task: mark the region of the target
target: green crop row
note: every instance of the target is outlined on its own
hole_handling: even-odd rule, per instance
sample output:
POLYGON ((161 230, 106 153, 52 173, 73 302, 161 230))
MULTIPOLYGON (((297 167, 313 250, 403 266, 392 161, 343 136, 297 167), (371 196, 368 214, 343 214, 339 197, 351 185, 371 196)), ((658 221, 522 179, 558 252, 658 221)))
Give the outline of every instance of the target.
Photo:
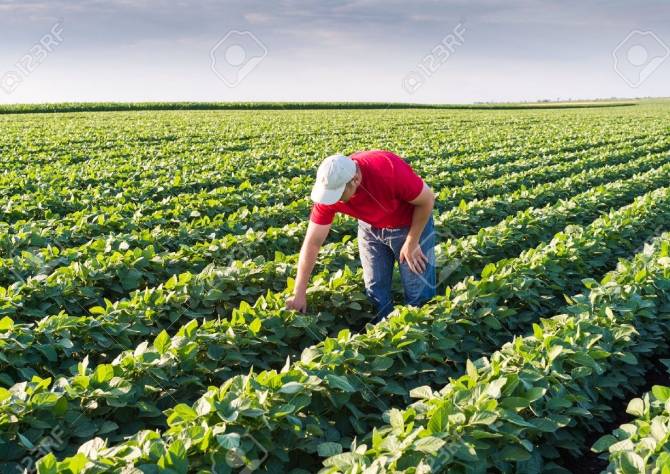
POLYGON ((592 450, 598 452, 608 451, 609 465, 606 472, 620 474, 665 474, 670 471, 670 387, 655 385, 651 392, 630 401, 627 408, 627 413, 635 417, 630 423, 623 424, 615 430, 613 435, 605 435, 594 444, 592 450))
POLYGON ((567 199, 589 189, 594 186, 602 185, 620 179, 630 178, 636 173, 644 172, 664 164, 670 159, 670 155, 663 155, 647 156, 618 164, 609 163, 596 169, 589 168, 579 172, 576 168, 574 174, 567 178, 555 179, 527 189, 525 186, 514 192, 493 196, 483 200, 475 199, 468 202, 462 201, 460 205, 447 212, 440 214, 436 219, 436 225, 441 229, 447 228, 456 238, 477 233, 479 229, 495 225, 509 215, 531 208, 537 208, 549 204, 553 204, 560 199, 567 199))
MULTIPOLYGON (((128 249, 129 243, 122 241, 113 246, 110 241, 99 240, 93 245, 87 245, 82 251, 94 250, 89 259, 81 259, 79 251, 67 252, 75 260, 44 251, 37 260, 37 268, 54 265, 55 271, 44 278, 29 279, 20 291, 23 295, 20 307, 13 306, 15 310, 35 317, 56 314, 63 309, 73 315, 93 306, 101 304, 103 299, 118 300, 138 288, 142 289, 166 281, 173 275, 182 273, 189 269, 194 273, 208 264, 228 264, 239 256, 272 254, 278 251, 293 250, 299 245, 301 236, 284 229, 271 233, 279 239, 248 233, 238 239, 229 236, 223 239, 189 247, 183 246, 179 251, 156 254, 152 247, 128 249), (69 265, 57 267, 62 262, 69 265)), ((441 279, 447 284, 455 284, 467 276, 480 273, 487 262, 508 258, 549 238, 568 224, 584 224, 610 207, 625 204, 638 195, 666 183, 670 165, 666 165, 627 180, 613 182, 581 194, 566 202, 561 201, 550 207, 526 211, 508 218, 497 226, 481 230, 477 235, 460 239, 454 242, 449 240, 443 244, 444 258, 460 264, 451 274, 441 279)), ((287 269, 285 263, 281 262, 282 271, 260 281, 260 286, 252 281, 231 281, 231 290, 250 284, 255 285, 239 295, 255 295, 268 289, 280 292, 284 285, 287 269)), ((21 260, 12 259, 4 272, 9 275, 26 272, 29 277, 35 267, 33 254, 27 252, 21 260)), ((240 300, 233 298, 228 307, 240 300)), ((441 270, 450 268, 446 264, 441 270)), ((350 259, 357 261, 353 254, 350 259)))
MULTIPOLYGON (((146 179, 152 186, 143 191, 137 182, 125 183, 116 177, 117 186, 90 189, 91 184, 85 189, 75 193, 69 185, 65 188, 65 195, 54 189, 53 183, 41 188, 33 182, 30 193, 9 198, 6 204, 0 205, 5 211, 3 217, 11 222, 37 218, 47 220, 39 225, 42 232, 54 224, 69 230, 69 235, 80 241, 106 233, 151 228, 158 225, 168 228, 189 224, 205 233, 239 232, 246 227, 262 228, 281 225, 306 219, 311 205, 307 198, 310 179, 275 180, 263 181, 261 191, 245 181, 232 187, 220 187, 209 190, 194 185, 201 176, 190 176, 190 183, 183 183, 189 176, 180 174, 168 183, 146 179), (283 189, 283 193, 269 193, 268 189, 283 189), (188 194, 180 194, 184 190, 190 190, 188 194), (132 194, 124 189, 133 189, 132 194)), ((524 177, 524 183, 530 185, 536 182, 569 175, 588 167, 606 163, 621 163, 631 160, 629 152, 615 155, 602 153, 595 163, 593 158, 567 163, 557 172, 545 167, 533 169, 528 177, 524 177)), ((508 189, 513 176, 506 176, 492 183, 486 180, 478 186, 488 197, 494 189, 508 189)), ((445 202, 438 201, 438 208, 442 210, 453 204, 454 198, 445 196, 445 202)), ((440 186, 451 188, 450 183, 440 182, 440 186)), ((208 177, 214 183, 221 182, 215 177, 208 177)), ((455 204, 468 195, 457 198, 455 204)))
MULTIPOLYGON (((317 374, 323 372, 319 378, 328 382, 328 372, 337 377, 344 377, 348 384, 357 389, 352 393, 346 392, 339 396, 342 400, 332 399, 324 406, 322 402, 313 401, 316 405, 310 404, 310 411, 315 409, 324 416, 323 408, 331 405, 332 417, 338 418, 338 414, 342 407, 357 413, 354 426, 362 431, 373 418, 371 414, 365 415, 363 407, 367 405, 372 412, 383 411, 384 406, 391 403, 394 396, 406 396, 408 391, 418 384, 434 379, 434 372, 443 364, 435 365, 438 360, 453 360, 460 348, 455 348, 459 338, 458 326, 469 327, 463 323, 469 319, 476 321, 477 315, 472 314, 470 304, 460 303, 462 317, 457 317, 455 313, 462 297, 456 295, 451 310, 441 308, 425 309, 413 313, 405 311, 402 315, 394 317, 386 328, 378 328, 367 334, 353 337, 344 335, 346 331, 335 340, 328 339, 314 349, 306 349, 302 355, 302 370, 292 368, 292 372, 317 374), (410 359, 420 357, 414 365, 407 366, 401 362, 404 358, 401 354, 405 352, 410 359), (445 337, 444 332, 451 329, 455 325, 457 330, 451 338, 445 337), (397 381, 399 376, 407 381, 410 385, 399 385, 397 381), (374 395, 371 390, 366 389, 366 385, 375 386, 374 395), (464 321, 459 324, 449 323, 447 319, 455 321, 464 321), (371 364, 372 371, 366 367, 365 359, 371 364), (380 378, 384 384, 379 388, 380 378), (354 373, 346 375, 350 369, 354 373), (383 397, 383 401, 374 397, 383 397), (410 326, 405 324, 411 322, 410 326)), ((314 452, 317 447, 314 443, 331 443, 336 437, 334 432, 329 439, 299 439, 307 434, 298 432, 298 443, 287 441, 292 448, 314 452)), ((656 209, 653 198, 639 200, 638 205, 619 216, 622 223, 629 221, 632 215, 644 215, 643 209, 656 209)), ((512 272, 503 268, 496 278, 508 281, 509 289, 513 294, 520 278, 515 278, 512 272)), ((497 285, 503 298, 507 298, 501 284, 495 281, 496 277, 491 277, 494 281, 481 281, 480 286, 484 289, 486 285, 497 285)), ((533 267, 537 272, 536 279, 546 272, 537 263, 527 262, 528 271, 533 267)), ((513 318, 514 311, 492 311, 489 303, 489 313, 495 312, 509 320, 513 318)), ((664 195, 657 193, 659 204, 668 201, 667 190, 664 195)), ((281 432, 290 428, 277 426, 279 438, 272 441, 281 442, 281 432)), ((314 425, 324 431, 328 424, 324 425, 324 418, 314 425)), ((471 328, 471 338, 481 338, 478 330, 471 328)), ((651 224, 648 219, 638 217, 640 226, 651 224)), ((331 387, 327 394, 323 394, 318 397, 334 397, 331 387)), ((473 293, 471 287, 459 294, 463 296, 473 293)), ((573 256, 566 256, 567 262, 578 260, 573 256)), ((489 297, 482 295, 480 304, 484 304, 489 297)), ((345 423, 342 419, 340 429, 355 421, 345 423)), ((593 248, 587 248, 584 252, 584 259, 593 248)), ((491 346, 490 341, 482 340, 481 344, 491 346)), ((312 394, 316 397, 322 390, 317 390, 312 394)), ((258 431, 253 431, 253 436, 260 436, 258 431)), ((538 252, 530 256, 537 259, 538 252)), ((448 371, 454 375, 455 367, 448 371)), ((667 203, 665 213, 670 213, 667 203)), ((252 422, 244 418, 240 422, 252 422)), ((494 318, 488 318, 489 325, 494 318)), ((299 413, 298 407, 296 415, 305 416, 299 413)), ((593 234, 601 235, 602 231, 593 234)), ((261 328, 264 321, 261 317, 261 328)), ((610 246, 615 241, 609 241, 610 246)), ((479 318, 488 316, 483 314, 479 318)))
MULTIPOLYGON (((168 216, 163 214, 146 216, 146 210, 133 207, 134 216, 141 216, 141 220, 126 221, 108 208, 103 213, 77 217, 73 222, 63 219, 53 220, 61 230, 68 232, 68 238, 62 235, 45 237, 45 231, 50 227, 42 223, 38 225, 32 223, 17 232, 16 238, 6 234, 4 246, 14 254, 24 251, 32 250, 31 246, 43 246, 47 242, 62 242, 58 246, 71 246, 73 242, 79 241, 108 232, 127 230, 119 227, 128 225, 133 229, 169 224, 168 216)), ((481 203, 458 208, 439 217, 438 222, 448 221, 457 233, 456 227, 462 233, 474 231, 475 227, 464 227, 465 222, 474 222, 485 217, 491 219, 494 215, 499 219, 511 211, 524 208, 524 204, 539 204, 553 201, 572 192, 576 180, 569 181, 570 189, 564 187, 559 193, 556 189, 560 189, 554 183, 540 195, 526 190, 497 201, 487 202, 492 207, 486 207, 481 203), (555 192, 549 194, 549 189, 555 192)), ((209 230, 214 235, 221 233, 222 229, 237 234, 245 228, 242 223, 245 219, 237 219, 244 214, 237 211, 225 221, 210 221, 205 219, 196 219, 191 228, 198 229, 198 233, 187 232, 184 236, 183 228, 176 229, 181 238, 175 241, 182 245, 191 245, 202 239, 209 230)), ((631 175, 636 171, 644 171, 665 161, 666 157, 644 158, 640 160, 639 167, 632 163, 617 168, 603 167, 597 174, 602 180, 631 175)), ((162 246, 168 244, 175 245, 174 233, 166 230, 160 233, 143 231, 142 245, 162 246)), ((79 248, 68 248, 68 253, 77 256, 77 260, 82 263, 82 258, 92 258, 91 250, 99 249, 98 245, 88 243, 79 248)), ((4 271, 8 278, 12 278, 14 273, 24 274, 24 268, 11 268, 12 263, 5 262, 4 271)), ((297 239, 292 239, 293 247, 276 247, 270 251, 279 250, 285 253, 293 253, 300 243, 297 239)), ((282 206, 276 210, 296 213, 295 203, 288 208, 282 206)), ((124 238, 122 234, 116 236, 116 241, 128 243, 131 237, 124 238)), ((584 173, 588 178, 587 184, 594 184, 594 175, 584 173)), ((259 254, 259 248, 254 248, 254 255, 270 256, 266 253, 259 254)), ((114 247, 113 243, 107 239, 105 248, 114 247)), ((215 205, 214 210, 209 212, 210 217, 215 217, 217 212, 215 205)), ((285 227, 282 231, 288 237, 292 232, 285 227)), ((341 234, 343 228, 336 226, 335 231, 341 234)), ((32 266, 29 261, 24 267, 29 270, 32 266)), ((272 222, 260 220, 261 226, 272 222)), ((254 227, 259 224, 258 219, 254 219, 254 227)), ((215 203, 211 200, 207 203, 210 207, 215 203)), ((59 259, 54 263, 59 264, 63 259, 59 259)))
POLYGON ((438 279, 448 284, 454 284, 468 276, 479 274, 487 264, 509 257, 543 242, 568 225, 584 225, 612 207, 617 207, 632 201, 637 196, 664 185, 670 171, 670 163, 648 172, 637 174, 627 180, 614 181, 592 189, 566 200, 559 200, 556 204, 537 209, 531 208, 508 217, 495 226, 478 230, 477 234, 458 239, 445 239, 438 247, 438 266, 442 268, 438 279))
POLYGON ((547 109, 622 107, 639 105, 633 101, 614 101, 612 102, 558 103, 514 104, 425 104, 403 103, 367 102, 209 102, 132 102, 128 103, 108 102, 92 102, 33 104, 3 104, 0 108, 0 114, 64 113, 69 112, 146 111, 171 110, 177 111, 186 110, 311 110, 376 109, 384 111, 388 109, 430 109, 475 110, 482 109, 486 110, 547 109))
MULTIPOLYGON (((29 280, 26 285, 14 288, 13 298, 6 297, 7 306, 3 313, 41 317, 48 314, 45 301, 62 301, 55 306, 70 306, 70 314, 79 314, 84 307, 96 306, 97 300, 86 301, 92 294, 85 294, 96 287, 81 287, 74 285, 78 281, 90 284, 102 281, 108 284, 103 288, 114 288, 109 282, 117 278, 119 267, 127 273, 134 268, 145 271, 156 280, 170 279, 168 274, 154 273, 166 268, 176 274, 185 268, 168 263, 176 259, 155 256, 150 248, 143 251, 138 249, 128 250, 124 254, 116 251, 102 259, 94 260, 95 265, 79 265, 75 263, 68 267, 61 268, 44 280, 38 279, 29 280), (116 268, 116 275, 104 269, 116 268), (131 261, 135 267, 124 266, 131 261), (159 270, 151 269, 154 262, 159 270), (102 265, 106 260, 110 260, 106 267, 102 265)), ((199 283, 191 290, 191 284, 197 282, 194 274, 183 274, 178 278, 174 277, 168 288, 176 288, 183 294, 188 296, 190 311, 180 311, 187 317, 212 315, 226 308, 231 309, 243 301, 253 302, 258 295, 268 290, 280 291, 284 289, 290 262, 295 262, 282 257, 277 261, 257 264, 249 261, 243 267, 240 262, 235 270, 223 273, 215 272, 217 285, 210 286, 211 290, 203 291, 199 283), (206 297, 217 304, 201 306, 196 302, 215 289, 216 293, 206 297)), ((322 261, 333 268, 340 266, 349 259, 355 259, 355 249, 349 245, 331 245, 323 250, 322 261)), ((207 246, 207 260, 228 257, 228 250, 224 245, 217 247, 207 246)), ((181 315, 178 307, 165 311, 157 308, 154 312, 156 320, 161 313, 172 323, 181 315)), ((180 261, 192 264, 204 256, 197 248, 182 255, 180 261)), ((119 284, 132 285, 138 280, 128 277, 119 284)), ((141 293, 135 299, 140 301, 154 300, 141 293)), ((360 276, 349 280, 351 284, 360 285, 360 276)), ((503 255, 507 257, 515 254, 513 249, 503 255)), ((143 276, 136 269, 136 276, 143 276)), ((322 307, 316 299, 317 308, 322 307)), ((601 197, 600 202, 608 202, 601 197)))
MULTIPOLYGON (((245 466, 233 455, 265 453, 261 471, 302 474, 319 470, 325 458, 359 448, 354 441, 385 427, 384 412, 407 407, 422 386, 433 392, 473 371, 467 361, 487 357, 566 305, 565 295, 583 292, 583 275, 598 278, 657 232, 670 218, 668 190, 660 189, 638 199, 632 198, 667 184, 667 170, 640 174, 667 164, 668 128, 665 109, 645 105, 640 108, 549 111, 370 110, 292 111, 182 111, 0 116, 0 257, 0 388, 0 472, 30 470, 47 449, 54 452, 40 463, 41 472, 237 472, 245 466), (304 315, 284 310, 311 202, 307 199, 316 166, 325 155, 382 148, 402 155, 442 198, 437 204, 441 279, 448 291, 421 309, 403 307, 382 325, 364 327, 369 314, 354 240, 355 220, 337 218, 308 293, 310 313, 304 315), (471 235, 490 224, 479 241, 471 235)), ((587 409, 597 415, 536 438, 551 471, 552 448, 565 454, 558 441, 576 444, 609 413, 605 403, 587 409)), ((647 364, 642 358, 624 374, 602 379, 601 395, 621 397, 640 383, 647 364)), ((637 352, 664 350, 663 341, 642 331, 637 352)), ((575 311, 585 302, 573 297, 567 306, 575 311)))
MULTIPOLYGON (((322 473, 387 472, 425 473, 446 470, 450 472, 559 472, 559 467, 551 461, 558 459, 564 451, 579 452, 584 432, 601 429, 599 422, 612 419, 608 401, 621 394, 621 388, 631 390, 644 381, 640 376, 651 353, 667 352, 670 333, 670 302, 667 291, 670 287, 670 235, 654 241, 653 250, 640 255, 632 262, 623 261, 617 271, 608 274, 599 285, 589 280, 590 292, 577 298, 569 309, 572 315, 558 315, 535 326, 532 334, 509 343, 490 357, 468 362, 467 375, 453 379, 437 393, 427 386, 416 388, 411 395, 420 400, 404 410, 391 410, 385 414, 386 425, 368 434, 351 446, 351 452, 334 455, 325 461, 322 473)), ((645 472, 636 456, 626 455, 622 459, 634 460, 633 465, 621 464, 622 472, 645 472)), ((634 429, 620 431, 623 440, 633 435, 634 429)), ((643 403, 633 402, 636 407, 643 408, 643 403)))

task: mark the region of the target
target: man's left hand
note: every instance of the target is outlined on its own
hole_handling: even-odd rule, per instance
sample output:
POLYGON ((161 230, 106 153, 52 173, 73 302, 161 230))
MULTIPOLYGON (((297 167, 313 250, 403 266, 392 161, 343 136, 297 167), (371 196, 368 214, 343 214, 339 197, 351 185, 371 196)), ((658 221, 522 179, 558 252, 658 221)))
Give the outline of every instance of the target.
POLYGON ((424 254, 418 242, 413 241, 408 238, 401 249, 400 254, 400 263, 407 261, 407 263, 413 273, 420 274, 425 271, 429 260, 424 254))

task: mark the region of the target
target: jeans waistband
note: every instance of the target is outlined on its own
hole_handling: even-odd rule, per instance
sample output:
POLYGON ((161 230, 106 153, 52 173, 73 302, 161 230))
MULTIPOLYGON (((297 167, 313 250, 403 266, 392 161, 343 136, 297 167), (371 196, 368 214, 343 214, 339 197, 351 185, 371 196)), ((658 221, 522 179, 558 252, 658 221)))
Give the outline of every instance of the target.
MULTIPOLYGON (((361 227, 372 230, 376 230, 381 231, 383 230, 389 232, 398 232, 404 230, 410 229, 411 226, 392 228, 384 228, 376 227, 359 219, 358 220, 358 225, 361 227)), ((430 225, 434 220, 432 213, 426 225, 430 225)))
MULTIPOLYGON (((391 237, 399 235, 407 234, 411 228, 411 226, 402 227, 394 228, 381 228, 373 226, 359 219, 358 222, 360 228, 378 238, 382 238, 391 237)), ((431 228, 434 224, 434 219, 432 213, 429 219, 424 230, 431 228)))

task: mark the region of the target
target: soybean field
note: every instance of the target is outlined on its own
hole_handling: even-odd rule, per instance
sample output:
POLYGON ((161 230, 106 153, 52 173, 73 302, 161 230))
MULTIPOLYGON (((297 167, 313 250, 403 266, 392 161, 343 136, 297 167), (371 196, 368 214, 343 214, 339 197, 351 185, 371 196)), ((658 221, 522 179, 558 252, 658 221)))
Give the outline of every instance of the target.
POLYGON ((147 110, 2 114, 0 123, 0 473, 228 474, 247 473, 565 473, 580 465, 615 473, 670 473, 670 376, 662 366, 670 345, 670 155, 670 100, 615 107, 478 109, 402 108, 306 110, 147 110), (434 191, 439 295, 421 308, 403 307, 399 276, 394 281, 395 312, 385 321, 373 326, 357 249, 357 221, 338 215, 310 280, 307 314, 285 310, 312 204, 310 194, 319 162, 328 155, 383 148, 403 157, 434 191))

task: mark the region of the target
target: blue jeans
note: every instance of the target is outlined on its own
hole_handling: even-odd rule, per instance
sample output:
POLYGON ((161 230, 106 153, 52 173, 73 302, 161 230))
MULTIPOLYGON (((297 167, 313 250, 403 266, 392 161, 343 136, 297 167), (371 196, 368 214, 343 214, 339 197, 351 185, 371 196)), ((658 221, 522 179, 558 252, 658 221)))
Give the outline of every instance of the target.
POLYGON ((410 227, 395 228, 377 228, 359 220, 358 235, 359 251, 363 269, 367 297, 375 309, 377 316, 372 322, 374 324, 386 318, 393 311, 391 288, 394 266, 397 260, 404 291, 404 305, 419 306, 436 295, 436 265, 434 249, 434 223, 432 215, 421 234, 420 245, 423 252, 429 260, 426 270, 421 274, 413 273, 406 261, 399 263, 400 251, 407 238, 410 227))

